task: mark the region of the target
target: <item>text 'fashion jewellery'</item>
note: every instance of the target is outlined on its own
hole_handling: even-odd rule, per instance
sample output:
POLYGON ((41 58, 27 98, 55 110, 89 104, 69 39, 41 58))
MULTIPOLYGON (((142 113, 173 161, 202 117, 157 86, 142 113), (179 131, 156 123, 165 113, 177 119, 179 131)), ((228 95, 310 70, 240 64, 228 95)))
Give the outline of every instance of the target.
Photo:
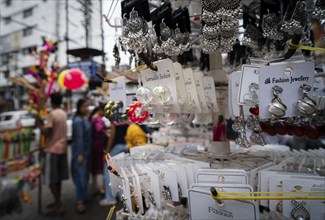
POLYGON ((302 96, 298 101, 296 104, 297 110, 302 114, 308 116, 315 114, 317 111, 316 102, 311 98, 308 95, 312 88, 310 85, 306 84, 301 84, 299 88, 303 95, 302 96))
POLYGON ((275 86, 272 88, 273 98, 271 102, 268 106, 268 110, 271 114, 274 117, 279 118, 283 117, 286 113, 287 109, 287 107, 282 101, 279 97, 280 94, 282 94, 283 90, 280 86, 275 86))

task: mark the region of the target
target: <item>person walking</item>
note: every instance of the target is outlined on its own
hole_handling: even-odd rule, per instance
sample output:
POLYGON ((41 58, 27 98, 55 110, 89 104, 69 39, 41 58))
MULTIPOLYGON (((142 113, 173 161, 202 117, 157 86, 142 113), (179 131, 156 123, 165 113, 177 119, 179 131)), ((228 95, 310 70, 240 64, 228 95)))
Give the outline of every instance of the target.
MULTIPOLYGON (((45 184, 49 185, 50 190, 54 198, 54 203, 48 205, 46 207, 50 209, 47 215, 60 215, 64 213, 63 205, 61 199, 61 182, 69 178, 68 170, 67 153, 67 123, 66 125, 67 116, 66 112, 60 108, 62 103, 62 97, 60 93, 52 93, 50 96, 51 103, 53 110, 49 114, 47 119, 47 123, 44 125, 40 124, 41 128, 45 135, 45 147, 44 151, 45 153, 43 170, 44 176, 44 180, 45 184)), ((38 123, 42 123, 39 120, 38 123)))
POLYGON ((107 132, 107 128, 102 118, 103 118, 104 114, 104 109, 105 105, 104 104, 100 104, 99 106, 94 109, 89 118, 90 118, 92 133, 92 141, 91 156, 90 171, 92 175, 93 193, 96 194, 99 192, 103 191, 103 188, 102 190, 98 188, 97 181, 97 176, 103 174, 103 166, 104 162, 103 159, 104 151, 106 147, 108 139, 107 132))
MULTIPOLYGON (((127 147, 125 137, 127 130, 128 126, 127 124, 115 125, 113 122, 111 126, 109 140, 106 148, 106 152, 109 152, 112 157, 120 153, 125 152, 127 151, 127 147)), ((98 202, 100 206, 104 206, 115 205, 116 203, 116 199, 112 192, 110 185, 110 174, 108 170, 107 171, 107 166, 105 162, 104 165, 104 172, 105 194, 105 198, 98 202)))
POLYGON ((85 203, 84 203, 87 198, 88 185, 89 179, 89 165, 91 146, 91 125, 88 119, 89 106, 88 101, 84 99, 80 99, 77 103, 77 110, 76 115, 73 121, 72 149, 71 171, 73 179, 76 189, 77 200, 76 209, 80 214, 86 211, 85 203))

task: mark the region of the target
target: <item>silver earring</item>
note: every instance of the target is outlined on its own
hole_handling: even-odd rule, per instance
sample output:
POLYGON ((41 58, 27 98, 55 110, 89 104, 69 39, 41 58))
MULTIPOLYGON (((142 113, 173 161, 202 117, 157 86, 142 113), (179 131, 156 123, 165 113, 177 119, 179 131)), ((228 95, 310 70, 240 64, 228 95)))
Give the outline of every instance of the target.
POLYGON ((268 106, 268 110, 271 114, 274 117, 279 118, 283 117, 286 113, 287 107, 282 101, 279 97, 279 96, 283 91, 283 89, 282 88, 278 86, 274 86, 272 89, 273 96, 274 96, 271 102, 268 106))
POLYGON ((291 214, 292 217, 297 220, 310 220, 310 215, 306 208, 304 207, 306 204, 306 202, 304 201, 300 202, 300 203, 294 200, 292 200, 292 202, 295 207, 292 209, 291 214))
POLYGON ((306 84, 301 84, 300 86, 300 90, 303 94, 296 104, 297 110, 302 114, 307 116, 315 114, 317 111, 317 105, 315 101, 311 98, 308 95, 312 88, 310 85, 306 84))
POLYGON ((169 186, 167 186, 163 185, 163 189, 164 188, 162 192, 162 193, 164 196, 165 200, 172 200, 171 192, 169 186))
POLYGON ((155 206, 157 205, 153 196, 153 193, 149 190, 147 190, 149 195, 148 198, 152 205, 155 206))

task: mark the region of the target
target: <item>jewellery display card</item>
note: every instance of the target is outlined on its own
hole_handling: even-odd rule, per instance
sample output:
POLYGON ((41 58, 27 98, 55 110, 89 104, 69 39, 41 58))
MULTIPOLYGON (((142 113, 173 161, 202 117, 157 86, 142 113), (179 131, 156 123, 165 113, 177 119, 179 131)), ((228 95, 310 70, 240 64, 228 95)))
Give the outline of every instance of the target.
POLYGON ((172 168, 172 169, 176 171, 177 177, 177 181, 181 189, 182 195, 182 197, 187 197, 188 186, 187 181, 186 172, 185 168, 176 164, 168 164, 168 166, 172 168))
POLYGON ((283 117, 291 117, 299 115, 295 105, 302 96, 299 88, 302 83, 304 83, 312 86, 314 81, 314 62, 312 61, 304 62, 306 61, 301 61, 297 62, 289 62, 260 67, 259 76, 259 97, 264 97, 259 100, 259 116, 263 119, 272 118, 271 112, 268 112, 268 106, 272 103, 272 99, 275 97, 272 93, 272 88, 277 85, 283 89, 282 93, 278 95, 282 102, 287 108, 283 117))
POLYGON ((179 164, 185 168, 187 180, 188 188, 191 184, 195 183, 194 174, 192 166, 189 164, 179 164))
POLYGON ((116 83, 109 83, 110 100, 113 101, 121 101, 123 102, 123 106, 122 111, 125 112, 126 108, 127 107, 129 103, 127 102, 126 87, 125 77, 123 76, 121 77, 115 78, 116 83))
POLYGON ((204 90, 203 81, 202 82, 203 73, 200 71, 198 71, 193 73, 195 82, 195 84, 198 96, 199 101, 202 111, 202 113, 209 113, 209 109, 207 105, 207 102, 204 90))
POLYGON ((195 219, 217 220, 218 219, 222 220, 227 219, 251 219, 249 220, 259 219, 258 207, 256 203, 252 201, 227 200, 223 201, 224 205, 222 206, 218 205, 216 201, 211 197, 209 189, 205 190, 199 189, 189 189, 189 198, 190 202, 189 206, 190 214, 190 218, 194 220, 195 219), (201 205, 204 204, 204 206, 201 205))
POLYGON ((205 76, 202 79, 203 86, 204 88, 204 92, 208 103, 211 102, 212 104, 212 108, 211 106, 210 111, 215 112, 219 112, 219 107, 217 103, 216 88, 215 89, 214 79, 213 77, 205 76))
MULTIPOLYGON (((241 76, 241 72, 239 71, 235 72, 234 72, 229 75, 229 85, 231 86, 228 86, 228 97, 229 115, 230 117, 239 116, 240 114, 240 108, 238 102, 239 89, 241 76)), ((244 115, 247 116, 251 114, 249 111, 249 106, 247 106, 243 105, 244 115)))
POLYGON ((144 166, 146 170, 147 176, 147 180, 150 184, 150 188, 149 189, 153 196, 155 202, 158 208, 161 208, 160 190, 160 183, 159 176, 148 168, 149 167, 144 166))
POLYGON ((160 166, 162 167, 160 169, 162 173, 164 173, 164 177, 162 180, 162 185, 168 186, 170 190, 172 198, 172 201, 177 202, 179 202, 178 186, 177 183, 177 176, 176 171, 170 169, 169 167, 165 166, 160 166))
POLYGON ((196 88, 195 81, 193 73, 193 70, 190 68, 188 68, 183 70, 183 74, 185 83, 186 89, 188 96, 189 101, 194 107, 195 114, 196 113, 201 113, 202 111, 198 97, 197 91, 196 88))
POLYGON ((138 174, 134 168, 135 167, 131 166, 132 178, 133 180, 134 188, 136 196, 135 198, 137 201, 138 206, 140 207, 141 213, 144 213, 144 209, 142 197, 142 194, 140 180, 138 174))
POLYGON ((246 65, 242 65, 241 77, 240 80, 238 96, 238 104, 243 105, 247 105, 247 103, 245 101, 245 96, 248 94, 250 94, 249 85, 253 83, 259 84, 259 68, 258 66, 246 65))
MULTIPOLYGON (((324 200, 317 200, 317 202, 313 202, 310 200, 283 200, 283 215, 287 217, 292 217, 296 219, 299 215, 306 219, 308 214, 310 215, 310 219, 314 219, 318 220, 324 219, 324 212, 325 214, 324 206, 324 200)), ((307 179, 303 179, 299 180, 295 179, 287 179, 283 180, 283 192, 297 192, 297 195, 306 196, 306 194, 299 194, 299 192, 309 192, 313 188, 317 187, 318 188, 322 188, 324 193, 325 178, 323 177, 319 180, 314 179, 311 181, 307 179)), ((307 196, 311 196, 308 193, 307 196)), ((321 196, 325 195, 323 193, 321 196)))
POLYGON ((178 102, 181 110, 181 112, 189 112, 190 107, 189 105, 189 101, 186 91, 185 83, 183 73, 183 69, 180 63, 176 62, 173 64, 175 74, 176 86, 178 98, 178 102))
POLYGON ((250 173, 250 183, 253 187, 256 192, 258 189, 258 173, 259 175, 258 171, 272 166, 274 164, 271 162, 266 164, 265 164, 261 166, 251 170, 250 173))
MULTIPOLYGON (((144 86, 148 87, 153 90, 155 87, 160 86, 164 86, 168 88, 172 99, 172 103, 171 107, 170 112, 179 112, 178 99, 178 97, 176 87, 176 83, 174 70, 173 63, 170 59, 163 59, 153 63, 157 66, 158 70, 157 73, 149 68, 148 68, 142 71, 141 72, 140 76, 144 86)), ((156 103, 156 109, 157 113, 165 113, 164 106, 161 105, 156 103)))
MULTIPOLYGON (((317 181, 317 177, 315 176, 311 176, 308 174, 304 174, 292 173, 292 175, 286 173, 284 174, 278 173, 280 174, 273 174, 269 176, 269 191, 272 192, 282 192, 283 190, 283 180, 288 179, 307 179, 312 180, 316 178, 317 181)), ((282 201, 278 200, 270 200, 269 203, 269 207, 271 211, 277 211, 277 208, 278 204, 282 201)))
POLYGON ((127 209, 131 214, 132 212, 132 204, 131 197, 130 182, 128 178, 127 171, 125 169, 121 168, 121 173, 123 178, 122 180, 123 194, 126 200, 124 201, 127 209))

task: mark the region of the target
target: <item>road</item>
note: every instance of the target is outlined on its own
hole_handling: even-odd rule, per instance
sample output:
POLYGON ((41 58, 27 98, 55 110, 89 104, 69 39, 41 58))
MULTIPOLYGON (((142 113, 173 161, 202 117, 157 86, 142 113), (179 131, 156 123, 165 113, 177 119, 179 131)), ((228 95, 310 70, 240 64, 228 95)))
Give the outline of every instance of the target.
MULTIPOLYGON (((25 189, 30 195, 32 199, 29 204, 23 204, 23 209, 22 213, 15 213, 11 215, 6 215, 5 217, 1 217, 1 220, 40 220, 49 219, 72 220, 105 220, 109 211, 110 207, 102 207, 98 205, 98 202, 104 197, 101 195, 92 196, 90 191, 91 183, 89 185, 89 199, 86 204, 87 210, 84 214, 80 214, 75 211, 75 207, 76 197, 75 189, 70 173, 70 180, 63 181, 62 188, 62 199, 65 210, 65 215, 58 217, 47 217, 43 215, 38 215, 38 190, 36 186, 33 190, 25 189)), ((52 203, 53 199, 48 186, 44 185, 42 187, 42 208, 43 212, 47 212, 46 205, 52 203)), ((119 205, 116 210, 119 210, 123 205, 119 205)), ((115 219, 115 214, 112 218, 115 219)))

